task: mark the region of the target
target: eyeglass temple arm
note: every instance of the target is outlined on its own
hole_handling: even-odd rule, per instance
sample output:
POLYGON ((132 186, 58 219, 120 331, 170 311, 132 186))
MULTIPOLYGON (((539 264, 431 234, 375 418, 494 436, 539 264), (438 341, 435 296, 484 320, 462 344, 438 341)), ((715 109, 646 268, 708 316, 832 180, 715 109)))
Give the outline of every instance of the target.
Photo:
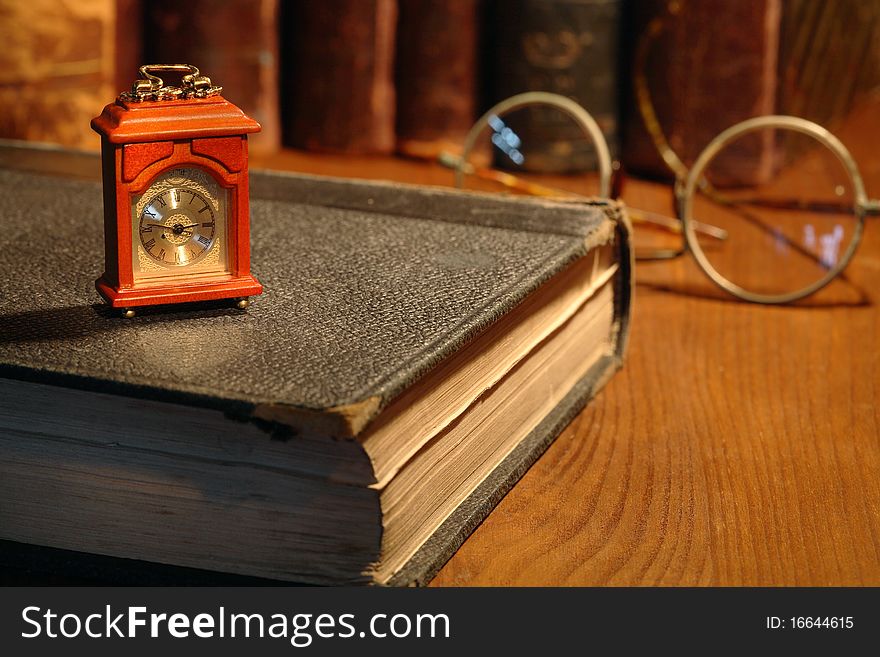
POLYGON ((462 158, 447 151, 441 151, 437 157, 437 162, 443 166, 456 171, 460 170, 467 175, 472 175, 478 178, 498 183, 506 187, 535 196, 558 197, 579 197, 576 193, 525 180, 512 174, 482 167, 476 167, 470 163, 462 161, 462 158))
MULTIPOLYGON (((632 221, 637 224, 647 224, 661 228, 676 234, 683 234, 683 229, 681 220, 658 213, 632 207, 628 207, 629 214, 632 221)), ((722 241, 727 239, 729 235, 725 229, 699 221, 693 221, 692 223, 696 231, 722 241)))
MULTIPOLYGON (((563 198, 576 198, 581 196, 576 193, 525 180, 512 174, 474 166, 469 163, 462 163, 461 158, 447 151, 442 151, 436 159, 443 166, 450 169, 460 169, 466 174, 497 183, 515 190, 536 196, 563 198)), ((661 214, 628 206, 628 212, 633 223, 652 225, 679 235, 683 232, 680 220, 661 214)), ((726 230, 696 220, 693 225, 696 231, 719 240, 727 240, 728 234, 726 230)), ((673 255, 658 255, 673 253, 667 250, 656 251, 658 258, 676 257, 673 255)), ((674 255, 680 255, 684 250, 676 250, 674 255)))
MULTIPOLYGON (((818 214, 850 214, 853 208, 851 204, 830 201, 806 201, 798 199, 772 199, 750 198, 736 198, 736 204, 781 210, 792 210, 817 213, 818 214)), ((880 214, 880 201, 868 201, 860 206, 866 216, 880 214)), ((727 204, 731 203, 721 195, 714 192, 717 201, 727 204)))

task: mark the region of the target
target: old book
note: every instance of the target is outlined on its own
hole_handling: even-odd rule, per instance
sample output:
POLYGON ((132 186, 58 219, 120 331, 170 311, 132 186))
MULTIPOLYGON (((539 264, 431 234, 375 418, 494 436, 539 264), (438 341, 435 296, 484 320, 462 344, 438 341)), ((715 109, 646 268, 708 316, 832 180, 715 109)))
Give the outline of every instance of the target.
POLYGON ((621 363, 628 325, 632 266, 627 222, 614 202, 559 203, 478 195, 428 188, 267 173, 252 175, 252 263, 266 290, 245 313, 221 306, 159 311, 123 321, 99 303, 91 284, 101 264, 101 191, 98 183, 0 169, 0 230, 15 247, 0 265, 0 540, 0 562, 25 544, 210 571, 299 582, 405 584, 426 582, 621 363))
MULTIPOLYGON (((622 0, 495 0, 490 5, 485 27, 489 57, 486 82, 491 91, 490 104, 525 91, 547 91, 570 97, 587 109, 597 121, 613 154, 618 150, 618 49, 622 0)), ((557 110, 537 110, 521 120, 517 132, 524 142, 531 145, 529 155, 520 167, 526 170, 542 172, 570 172, 596 168, 596 156, 592 146, 583 138, 583 131, 568 120, 561 121, 557 110)))
MULTIPOLYGON (((690 166, 702 150, 718 133, 738 122, 755 116, 775 113, 776 107, 781 5, 780 0, 721 0, 712 3, 690 2, 671 4, 664 0, 638 0, 633 7, 631 32, 637 35, 632 47, 633 79, 643 78, 657 123, 657 129, 684 165, 690 166)), ((646 125, 643 101, 633 89, 627 109, 622 162, 629 171, 670 180, 675 174, 664 161, 656 140, 646 125)), ((771 133, 767 131, 758 138, 743 141, 741 146, 750 150, 741 158, 731 157, 712 166, 716 181, 738 184, 760 181, 773 172, 775 147, 771 133)))
POLYGON ((477 60, 479 11, 477 0, 462 0, 452 3, 441 0, 405 0, 400 2, 396 49, 397 151, 402 154, 421 158, 436 159, 441 152, 458 150, 476 118, 477 60))
POLYGON ((783 4, 780 32, 778 103, 779 113, 802 117, 816 122, 833 131, 844 122, 852 108, 873 91, 880 87, 880 43, 877 38, 880 33, 880 4, 872 0, 851 0, 834 4, 813 2, 809 0, 789 0, 783 4))
MULTIPOLYGON (((269 153, 279 150, 281 142, 279 95, 279 41, 278 28, 279 0, 229 0, 219 3, 208 0, 191 0, 185 3, 174 0, 155 0, 145 5, 144 61, 152 63, 188 63, 198 66, 203 74, 211 77, 214 83, 223 86, 225 96, 261 124, 263 130, 249 138, 249 150, 253 153, 269 153)), ((137 71, 133 68, 130 77, 137 71)))
POLYGON ((54 143, 93 150, 97 145, 88 125, 96 107, 100 107, 120 91, 120 79, 129 85, 136 74, 141 44, 140 0, 94 0, 76 3, 35 0, 29 2, 5 2, 0 9, 0 90, 0 137, 54 143))
POLYGON ((397 15, 397 0, 326 0, 314 3, 299 0, 282 5, 282 39, 285 45, 282 72, 282 116, 285 144, 309 150, 377 154, 393 152, 395 142, 394 46, 397 15))

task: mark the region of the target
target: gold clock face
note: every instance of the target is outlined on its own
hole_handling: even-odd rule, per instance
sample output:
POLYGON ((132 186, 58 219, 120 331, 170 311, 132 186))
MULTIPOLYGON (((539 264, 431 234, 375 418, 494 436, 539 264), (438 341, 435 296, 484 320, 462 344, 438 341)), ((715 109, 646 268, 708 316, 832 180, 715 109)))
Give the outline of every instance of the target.
POLYGON ((165 279, 190 278, 228 272, 227 215, 226 192, 209 173, 197 168, 177 168, 164 173, 154 180, 142 195, 135 198, 133 204, 133 262, 136 282, 161 282, 165 279))
POLYGON ((148 200, 140 215, 139 230, 140 241, 147 255, 163 265, 172 266, 187 266, 195 263, 209 252, 216 234, 216 217, 210 200, 194 189, 184 186, 161 190, 148 200))

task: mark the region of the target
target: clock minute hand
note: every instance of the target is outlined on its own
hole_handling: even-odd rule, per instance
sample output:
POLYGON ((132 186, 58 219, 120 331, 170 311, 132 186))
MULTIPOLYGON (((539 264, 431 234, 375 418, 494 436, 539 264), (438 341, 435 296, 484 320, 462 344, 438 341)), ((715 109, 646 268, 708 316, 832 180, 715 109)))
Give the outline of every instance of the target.
MULTIPOLYGON (((159 224, 152 223, 146 224, 152 228, 157 227, 165 229, 168 229, 173 231, 176 226, 173 225, 171 226, 164 224, 159 224)), ((182 230, 199 226, 201 224, 192 224, 188 225, 181 225, 180 228, 182 230)))

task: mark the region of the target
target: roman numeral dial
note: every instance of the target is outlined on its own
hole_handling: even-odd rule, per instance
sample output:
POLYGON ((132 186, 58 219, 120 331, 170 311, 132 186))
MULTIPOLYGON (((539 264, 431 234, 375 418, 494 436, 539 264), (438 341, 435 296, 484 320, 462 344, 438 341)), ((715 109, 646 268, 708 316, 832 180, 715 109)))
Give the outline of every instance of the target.
POLYGON ((138 218, 138 232, 141 245, 148 256, 161 265, 171 267, 183 267, 197 263, 209 253, 217 237, 217 219, 214 200, 201 191, 185 186, 161 190, 149 196, 138 218))

